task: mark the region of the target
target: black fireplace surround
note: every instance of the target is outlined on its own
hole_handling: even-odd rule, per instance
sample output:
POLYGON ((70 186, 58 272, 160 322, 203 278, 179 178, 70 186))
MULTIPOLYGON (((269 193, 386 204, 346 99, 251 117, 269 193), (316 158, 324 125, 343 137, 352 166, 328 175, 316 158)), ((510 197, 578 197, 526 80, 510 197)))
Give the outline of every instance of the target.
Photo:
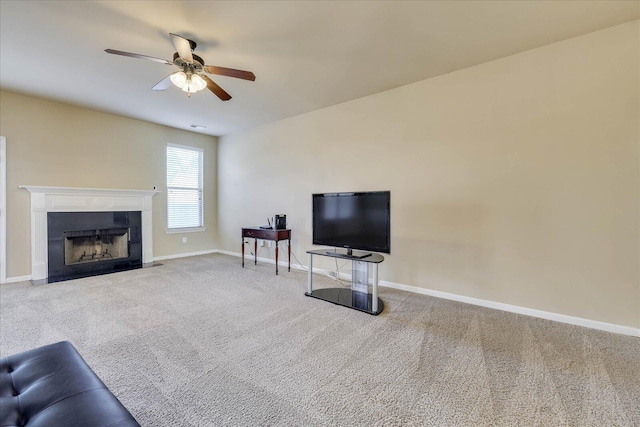
POLYGON ((47 212, 48 250, 48 283, 133 269, 142 267, 141 211, 125 211, 123 212, 47 212), (72 249, 79 253, 70 253, 73 242, 78 242, 82 249, 72 249))

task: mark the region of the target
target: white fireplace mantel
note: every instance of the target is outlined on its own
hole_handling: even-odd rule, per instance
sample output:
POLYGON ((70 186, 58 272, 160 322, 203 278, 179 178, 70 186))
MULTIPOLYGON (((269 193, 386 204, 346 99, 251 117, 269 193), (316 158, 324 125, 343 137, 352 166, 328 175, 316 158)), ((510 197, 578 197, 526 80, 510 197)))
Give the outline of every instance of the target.
POLYGON ((148 264, 153 262, 152 225, 152 197, 159 191, 153 190, 134 190, 39 186, 22 185, 18 187, 27 190, 31 193, 31 251, 32 279, 34 283, 46 280, 48 276, 47 212, 93 212, 116 211, 141 211, 142 251, 143 264, 148 264))

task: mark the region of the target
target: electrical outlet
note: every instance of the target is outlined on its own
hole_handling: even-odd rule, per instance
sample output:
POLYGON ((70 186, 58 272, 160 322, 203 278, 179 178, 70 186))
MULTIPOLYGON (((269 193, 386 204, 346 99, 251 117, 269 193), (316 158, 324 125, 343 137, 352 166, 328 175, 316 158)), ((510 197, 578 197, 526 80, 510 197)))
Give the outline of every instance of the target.
POLYGON ((187 237, 183 237, 182 239, 182 243, 185 244, 187 243, 187 237))
POLYGON ((260 245, 258 246, 263 247, 264 247, 264 240, 260 240, 260 245))
POLYGON ((272 245, 272 242, 270 241, 268 241, 267 244, 270 249, 272 245))

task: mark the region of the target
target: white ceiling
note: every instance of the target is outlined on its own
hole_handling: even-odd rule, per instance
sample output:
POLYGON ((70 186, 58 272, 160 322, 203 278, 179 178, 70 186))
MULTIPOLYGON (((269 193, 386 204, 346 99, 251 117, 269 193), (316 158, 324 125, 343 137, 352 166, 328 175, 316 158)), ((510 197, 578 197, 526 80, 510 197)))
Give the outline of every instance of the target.
POLYGON ((639 18, 640 1, 522 1, 154 1, 0 1, 0 88, 31 94, 187 130, 191 124, 204 125, 206 134, 222 135, 362 97, 639 18), (164 92, 151 91, 151 87, 178 68, 144 60, 106 54, 106 47, 170 60, 175 50, 169 38, 170 31, 198 42, 195 53, 204 58, 207 64, 253 71, 257 77, 255 82, 220 76, 210 76, 234 98, 224 103, 206 89, 190 97, 173 86, 164 92))

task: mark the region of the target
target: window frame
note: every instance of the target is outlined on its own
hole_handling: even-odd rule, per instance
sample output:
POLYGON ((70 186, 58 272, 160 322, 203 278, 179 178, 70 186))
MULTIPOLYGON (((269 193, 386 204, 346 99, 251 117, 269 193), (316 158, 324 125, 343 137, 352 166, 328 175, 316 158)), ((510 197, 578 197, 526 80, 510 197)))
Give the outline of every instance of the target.
POLYGON ((169 234, 199 232, 205 231, 204 222, 205 222, 204 215, 204 149, 197 147, 171 143, 167 143, 165 149, 165 176, 167 193, 166 208, 166 233, 169 234), (200 164, 199 177, 199 186, 197 189, 199 193, 200 203, 200 213, 201 225, 193 227, 179 227, 169 228, 169 194, 172 189, 182 189, 195 190, 195 188, 183 187, 170 187, 168 180, 168 168, 169 164, 168 151, 169 147, 173 148, 195 152, 197 152, 200 158, 199 160, 200 164))

